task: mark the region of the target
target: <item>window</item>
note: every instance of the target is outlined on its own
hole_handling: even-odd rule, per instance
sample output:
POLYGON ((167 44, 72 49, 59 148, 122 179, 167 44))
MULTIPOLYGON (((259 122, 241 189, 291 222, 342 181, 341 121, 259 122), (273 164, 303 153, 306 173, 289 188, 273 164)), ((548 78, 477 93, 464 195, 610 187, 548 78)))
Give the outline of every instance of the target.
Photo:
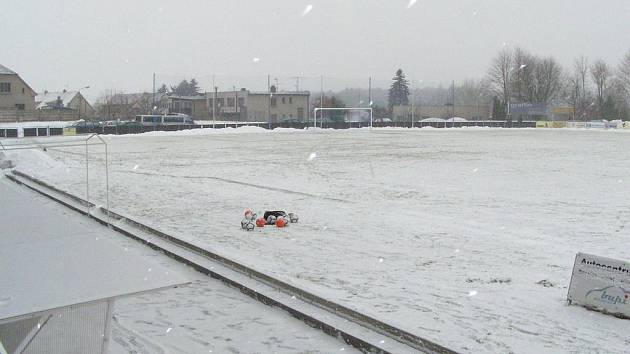
POLYGON ((277 99, 276 97, 272 97, 271 100, 271 105, 272 107, 276 107, 277 105, 277 99))
POLYGON ((244 105, 244 98, 240 97, 242 98, 238 98, 238 105, 239 107, 243 107, 244 105))
POLYGON ((10 93, 11 91, 11 83, 2 82, 4 83, 0 83, 0 93, 10 93))
POLYGON ((225 103, 224 98, 218 98, 217 101, 217 106, 222 107, 226 104, 225 103))
POLYGON ((293 104, 293 101, 292 97, 289 97, 289 104, 293 104))
POLYGON ((227 101, 227 106, 230 107, 234 107, 235 105, 235 99, 233 98, 228 98, 227 101))
POLYGON ((25 104, 15 104, 16 109, 19 110, 25 110, 25 104))
POLYGON ((297 118, 301 120, 305 119, 304 118, 304 109, 303 107, 299 107, 298 109, 297 107, 297 118))
POLYGON ((286 103, 285 98, 286 97, 282 97, 282 104, 285 104, 286 103))
POLYGON ((22 88, 22 92, 24 95, 25 91, 25 88, 22 88))

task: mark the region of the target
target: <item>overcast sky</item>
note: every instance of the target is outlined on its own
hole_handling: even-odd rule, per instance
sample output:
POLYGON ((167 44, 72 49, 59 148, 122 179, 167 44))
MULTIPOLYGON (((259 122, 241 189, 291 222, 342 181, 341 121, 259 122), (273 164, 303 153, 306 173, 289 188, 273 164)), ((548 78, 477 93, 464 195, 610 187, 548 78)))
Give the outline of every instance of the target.
POLYGON ((324 75, 327 88, 367 86, 367 77, 374 76, 375 86, 385 86, 395 70, 400 67, 420 85, 434 85, 484 76, 492 57, 504 46, 521 46, 539 55, 554 55, 562 64, 569 65, 576 56, 583 54, 591 58, 601 58, 615 65, 630 47, 630 0, 429 0, 399 0, 225 0, 221 1, 201 0, 112 0, 104 1, 82 0, 2 0, 0 15, 0 32, 2 40, 0 63, 18 72, 37 90, 75 89, 89 84, 88 96, 94 97, 109 89, 121 90, 125 92, 151 90, 153 72, 157 73, 158 82, 172 82, 184 77, 197 77, 204 89, 211 90, 213 73, 220 88, 243 87, 265 89, 267 73, 278 79, 282 89, 294 89, 294 76, 303 76, 301 88, 314 89, 319 86, 319 75, 324 75))

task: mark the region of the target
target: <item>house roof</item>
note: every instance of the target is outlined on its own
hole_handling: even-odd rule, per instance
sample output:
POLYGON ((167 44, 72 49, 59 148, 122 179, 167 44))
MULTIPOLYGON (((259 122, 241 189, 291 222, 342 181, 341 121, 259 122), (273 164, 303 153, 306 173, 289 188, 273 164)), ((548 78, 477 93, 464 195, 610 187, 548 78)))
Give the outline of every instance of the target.
POLYGON ((0 74, 11 75, 17 75, 17 73, 6 67, 1 64, 0 65, 0 74))
POLYGON ((35 92, 35 90, 27 83, 15 72, 12 70, 1 64, 0 65, 0 74, 5 75, 16 75, 34 94, 35 92))
POLYGON ((64 92, 50 92, 40 93, 36 95, 35 100, 36 105, 36 109, 42 109, 56 104, 58 98, 62 100, 63 107, 60 108, 69 108, 68 105, 75 97, 80 92, 76 91, 66 91, 64 92))

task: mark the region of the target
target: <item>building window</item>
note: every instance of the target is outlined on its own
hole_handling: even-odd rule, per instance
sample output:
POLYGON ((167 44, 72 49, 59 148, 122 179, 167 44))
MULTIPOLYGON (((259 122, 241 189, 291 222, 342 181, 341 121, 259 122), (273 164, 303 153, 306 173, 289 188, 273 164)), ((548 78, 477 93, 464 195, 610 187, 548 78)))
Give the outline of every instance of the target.
POLYGON ((235 99, 230 97, 231 98, 227 98, 227 106, 230 107, 234 107, 235 103, 235 99))
POLYGON ((285 104, 286 103, 285 98, 286 97, 282 97, 282 104, 285 104))
POLYGON ((244 105, 244 98, 240 97, 239 99, 238 97, 238 105, 239 107, 243 107, 244 105))
POLYGON ((25 110, 25 104, 15 104, 16 109, 19 110, 25 110))
POLYGON ((3 82, 4 83, 0 83, 0 93, 10 93, 11 91, 11 83, 7 83, 3 82))
POLYGON ((271 100, 271 105, 272 107, 276 107, 277 105, 277 99, 276 97, 272 97, 271 100))
POLYGON ((292 97, 289 97, 289 104, 293 104, 293 101, 292 97))
POLYGON ((22 88, 22 92, 24 95, 25 91, 25 88, 22 88))
POLYGON ((301 120, 305 119, 304 118, 304 109, 303 107, 299 107, 298 109, 297 107, 297 118, 301 120))
POLYGON ((219 107, 223 107, 225 102, 224 103, 224 98, 218 98, 217 100, 217 104, 219 107))

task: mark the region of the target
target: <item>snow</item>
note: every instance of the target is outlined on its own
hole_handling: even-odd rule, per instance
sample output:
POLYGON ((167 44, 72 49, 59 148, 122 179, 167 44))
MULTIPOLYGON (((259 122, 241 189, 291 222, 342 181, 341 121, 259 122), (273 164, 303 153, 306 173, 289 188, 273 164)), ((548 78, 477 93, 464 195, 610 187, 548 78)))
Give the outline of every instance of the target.
POLYGON ((64 91, 62 92, 48 92, 38 93, 35 98, 36 109, 43 109, 56 104, 59 97, 64 108, 68 108, 70 103, 75 97, 79 92, 77 91, 64 91))
MULTIPOLYGON (((620 353, 628 350, 630 322, 565 304, 565 299, 575 253, 585 252, 623 260, 630 260, 630 251, 624 246, 630 236, 630 190, 618 181, 627 179, 630 142, 622 132, 569 129, 435 129, 267 130, 241 128, 183 134, 168 132, 151 135, 109 137, 111 201, 113 207, 287 281, 353 307, 406 330, 462 352, 568 353, 573 352, 620 353), (239 224, 244 209, 283 209, 300 215, 300 222, 285 229, 267 227, 250 232, 242 231, 239 224), (310 161, 306 157, 316 150, 318 157, 310 161)), ((66 148, 39 153, 30 151, 13 152, 18 168, 80 195, 86 189, 82 150, 66 148)), ((90 197, 104 199, 104 170, 90 163, 90 197)), ((91 152, 102 163, 102 152, 95 148, 91 152)))
POLYGON ((124 258, 119 256, 123 243, 119 235, 73 212, 59 210, 49 203, 42 203, 41 199, 36 200, 34 193, 19 187, 0 175, 1 214, 2 236, 0 240, 0 284, 2 303, 0 307, 0 318, 7 318, 43 310, 114 296, 184 283, 187 279, 175 273, 165 274, 168 268, 156 262, 147 250, 133 248, 124 258), (147 281, 139 281, 145 277, 148 265, 156 270, 147 281))
POLYGON ((342 342, 310 327, 279 309, 264 305, 217 280, 211 279, 164 255, 108 229, 35 193, 10 181, 0 175, 0 222, 3 226, 0 239, 0 319, 70 304, 183 283, 191 283, 116 299, 109 353, 122 353, 209 352, 256 352, 262 348, 273 353, 293 353, 308 349, 312 353, 337 351, 342 342))
POLYGON ((42 127, 61 128, 72 125, 77 122, 73 121, 32 121, 30 122, 18 122, 4 123, 0 123, 0 129, 11 128, 21 128, 38 127, 42 127))
POLYGON ((1 64, 0 65, 0 74, 7 75, 15 75, 16 73, 10 69, 6 67, 1 64))

